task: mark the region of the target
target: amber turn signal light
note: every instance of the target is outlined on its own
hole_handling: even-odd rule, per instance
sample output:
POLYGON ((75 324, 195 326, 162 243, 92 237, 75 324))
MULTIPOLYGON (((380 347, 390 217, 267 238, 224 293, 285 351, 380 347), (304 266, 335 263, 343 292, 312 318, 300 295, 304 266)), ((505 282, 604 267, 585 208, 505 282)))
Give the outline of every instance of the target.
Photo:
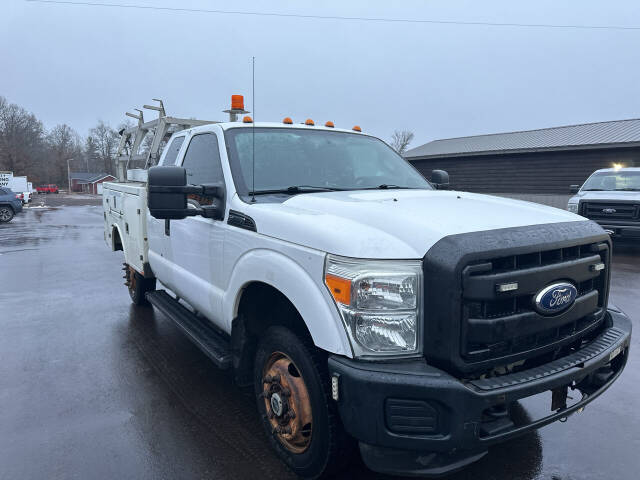
POLYGON ((325 274, 325 282, 329 289, 336 302, 338 302, 345 305, 349 305, 351 301, 351 282, 350 280, 335 276, 330 274, 325 274))

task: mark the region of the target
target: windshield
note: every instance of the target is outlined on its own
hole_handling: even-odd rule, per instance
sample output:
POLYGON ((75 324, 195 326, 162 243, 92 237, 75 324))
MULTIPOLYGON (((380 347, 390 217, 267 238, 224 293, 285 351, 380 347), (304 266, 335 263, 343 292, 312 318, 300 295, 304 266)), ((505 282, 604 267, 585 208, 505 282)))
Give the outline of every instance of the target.
MULTIPOLYGON (((255 127, 255 193, 266 192, 298 193, 306 191, 373 189, 378 188, 409 188, 432 189, 431 185, 407 162, 383 142, 375 138, 358 134, 301 129, 267 128, 255 127)), ((252 188, 252 128, 234 128, 225 132, 234 180, 239 194, 246 195, 252 188)))
POLYGON ((599 191, 597 190, 612 191, 618 190, 623 191, 640 191, 640 171, 611 171, 607 172, 597 172, 590 176, 582 187, 581 191, 599 191))

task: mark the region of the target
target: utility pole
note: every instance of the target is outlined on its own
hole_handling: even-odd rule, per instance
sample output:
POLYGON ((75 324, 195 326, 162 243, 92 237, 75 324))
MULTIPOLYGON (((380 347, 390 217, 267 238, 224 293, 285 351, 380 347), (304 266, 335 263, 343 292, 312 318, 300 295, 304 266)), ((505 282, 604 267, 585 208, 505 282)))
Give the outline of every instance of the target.
POLYGON ((68 193, 71 193, 71 185, 70 170, 70 166, 69 162, 75 159, 71 158, 69 159, 67 159, 68 173, 68 193))

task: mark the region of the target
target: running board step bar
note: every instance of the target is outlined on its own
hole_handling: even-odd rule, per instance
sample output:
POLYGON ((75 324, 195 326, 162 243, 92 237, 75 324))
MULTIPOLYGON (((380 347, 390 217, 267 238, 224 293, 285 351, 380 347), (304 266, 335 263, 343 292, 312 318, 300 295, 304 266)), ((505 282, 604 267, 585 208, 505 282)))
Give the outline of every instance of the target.
POLYGON ((207 319, 201 318, 192 312, 163 290, 158 290, 151 292, 147 292, 146 297, 149 302, 161 312, 169 318, 186 333, 189 338, 221 369, 226 369, 232 367, 232 357, 229 339, 225 335, 214 328, 207 319))

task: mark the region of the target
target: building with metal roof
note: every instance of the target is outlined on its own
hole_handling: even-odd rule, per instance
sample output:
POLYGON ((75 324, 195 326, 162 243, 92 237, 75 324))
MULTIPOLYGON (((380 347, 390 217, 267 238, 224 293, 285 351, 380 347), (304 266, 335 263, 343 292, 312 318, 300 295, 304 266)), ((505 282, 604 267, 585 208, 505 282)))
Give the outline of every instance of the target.
POLYGON ((594 170, 618 165, 627 166, 640 166, 640 118, 548 128, 436 140, 407 151, 404 156, 428 177, 432 169, 443 169, 450 172, 452 187, 464 190, 497 193, 566 193, 569 185, 582 183, 594 170))
POLYGON ((101 183, 105 181, 111 181, 115 180, 115 177, 109 174, 105 173, 79 172, 72 172, 70 175, 71 187, 71 191, 76 192, 83 192, 96 194, 102 192, 102 188, 101 183))

